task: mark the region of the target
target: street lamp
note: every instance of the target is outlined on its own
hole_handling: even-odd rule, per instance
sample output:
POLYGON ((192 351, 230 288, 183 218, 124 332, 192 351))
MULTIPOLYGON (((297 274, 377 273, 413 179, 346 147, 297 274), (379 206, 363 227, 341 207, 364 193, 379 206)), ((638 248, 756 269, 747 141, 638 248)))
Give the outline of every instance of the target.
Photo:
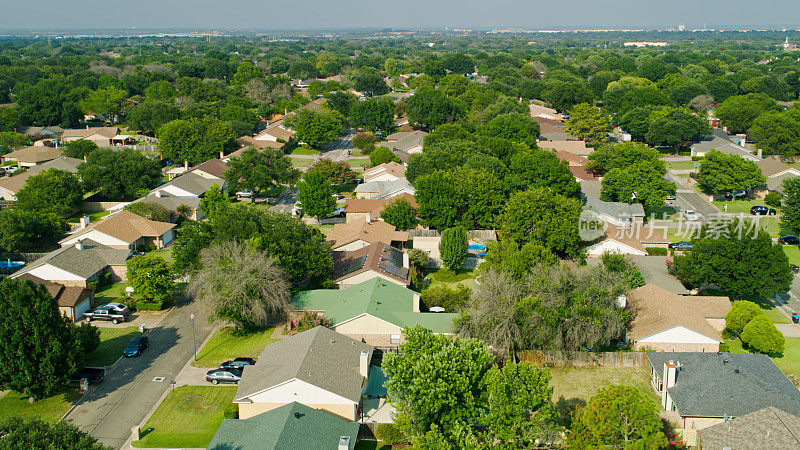
POLYGON ((196 350, 196 343, 194 325, 194 313, 190 313, 190 318, 192 326, 193 345, 194 349, 194 359, 195 363, 197 361, 196 350))

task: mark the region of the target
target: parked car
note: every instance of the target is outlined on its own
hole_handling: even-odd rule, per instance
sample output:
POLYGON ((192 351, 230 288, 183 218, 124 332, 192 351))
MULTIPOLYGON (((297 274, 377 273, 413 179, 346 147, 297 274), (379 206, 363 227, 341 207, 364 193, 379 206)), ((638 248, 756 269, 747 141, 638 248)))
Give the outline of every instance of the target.
POLYGON ((671 249, 679 251, 686 251, 691 250, 692 246, 691 242, 685 241, 679 241, 681 242, 671 243, 668 246, 669 249, 671 249))
POLYGON ((777 211, 775 209, 765 206, 757 205, 759 206, 754 206, 750 208, 750 213, 754 215, 776 215, 777 211))
POLYGON ((726 192, 725 194, 725 198, 728 199, 733 199, 746 198, 747 196, 747 190, 738 189, 734 192, 726 192))
POLYGON ((120 303, 113 302, 105 305, 104 306, 117 313, 122 314, 127 314, 129 311, 129 307, 125 305, 120 303))
POLYGON ((341 194, 336 192, 335 192, 330 195, 338 200, 340 200, 344 198, 345 197, 341 194))
POLYGON ((249 198, 252 197, 253 193, 253 191, 245 189, 246 190, 238 191, 240 192, 236 192, 236 196, 239 197, 249 198))
POLYGON ((80 382, 81 379, 86 378, 89 383, 99 383, 104 379, 105 375, 105 370, 101 368, 91 368, 87 367, 79 370, 72 375, 69 382, 80 382))
POLYGON ((136 357, 140 356, 143 351, 149 346, 149 341, 147 337, 142 336, 140 337, 136 337, 131 339, 123 351, 123 355, 127 357, 136 357))
POLYGON ((210 382, 215 385, 221 383, 238 383, 242 376, 242 369, 226 368, 220 368, 218 369, 213 369, 208 371, 206 375, 206 380, 210 382))
POLYGON ((257 362, 252 358, 243 357, 239 357, 232 360, 226 361, 220 365, 220 369, 242 369, 246 366, 253 365, 257 362))
POLYGON ((672 201, 676 200, 676 195, 668 195, 664 198, 668 201, 672 201))
POLYGON ((700 220, 700 216, 693 210, 684 210, 683 213, 684 217, 689 221, 698 221, 700 220))
POLYGON ((110 321, 115 324, 126 321, 130 313, 129 309, 126 309, 120 312, 116 306, 104 305, 84 314, 88 321, 90 322, 94 320, 105 320, 110 321))
POLYGON ((778 242, 784 245, 800 245, 800 239, 796 236, 790 235, 786 235, 788 236, 782 236, 778 238, 778 242))
POLYGON ((15 173, 19 168, 20 167, 14 166, 6 166, 5 170, 7 174, 11 175, 15 173))

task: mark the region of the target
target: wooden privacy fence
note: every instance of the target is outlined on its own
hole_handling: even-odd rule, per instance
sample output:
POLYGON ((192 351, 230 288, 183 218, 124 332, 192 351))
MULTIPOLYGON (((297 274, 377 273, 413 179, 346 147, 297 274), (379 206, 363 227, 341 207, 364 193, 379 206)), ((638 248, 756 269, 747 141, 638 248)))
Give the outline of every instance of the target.
POLYGON ((607 367, 641 367, 645 365, 645 352, 565 352, 532 350, 520 351, 519 360, 533 363, 537 365, 560 367, 565 366, 588 367, 592 366, 607 367))

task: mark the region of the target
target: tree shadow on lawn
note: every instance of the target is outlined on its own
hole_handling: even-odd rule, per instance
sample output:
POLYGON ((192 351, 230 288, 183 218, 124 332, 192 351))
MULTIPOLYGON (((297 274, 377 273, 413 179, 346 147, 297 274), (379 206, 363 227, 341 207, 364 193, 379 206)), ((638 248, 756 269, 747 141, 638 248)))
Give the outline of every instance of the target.
POLYGON ((122 356, 122 351, 130 340, 134 337, 142 335, 136 330, 102 341, 99 347, 89 354, 86 358, 85 365, 89 367, 97 367, 110 366, 122 356))
MULTIPOLYGON (((227 335, 227 337, 212 346, 209 346, 210 341, 201 348, 197 356, 198 360, 212 353, 217 349, 226 347, 230 342, 238 339, 248 337, 274 329, 280 325, 274 325, 272 326, 248 328, 224 327, 220 328, 216 333, 220 333, 224 331, 227 335)), ((213 340, 219 335, 216 334, 210 338, 213 340)), ((268 336, 267 339, 271 339, 268 336)))
POLYGON ((568 428, 571 426, 572 414, 575 410, 586 406, 586 401, 579 398, 571 398, 566 400, 564 396, 560 396, 558 400, 554 404, 559 416, 559 423, 563 426, 568 428))

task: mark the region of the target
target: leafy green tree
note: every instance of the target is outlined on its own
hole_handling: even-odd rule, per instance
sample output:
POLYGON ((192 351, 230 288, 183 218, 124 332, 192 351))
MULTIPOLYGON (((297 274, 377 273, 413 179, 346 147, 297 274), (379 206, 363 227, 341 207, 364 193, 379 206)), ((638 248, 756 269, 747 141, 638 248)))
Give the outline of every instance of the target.
POLYGON ((21 123, 42 126, 59 125, 69 129, 77 126, 81 117, 81 112, 75 100, 70 94, 70 85, 62 78, 54 77, 40 80, 34 85, 22 85, 17 91, 16 101, 18 106, 21 123))
POLYGON ((764 94, 758 93, 745 94, 747 95, 733 96, 728 98, 715 109, 715 114, 728 129, 728 133, 746 133, 749 129, 757 117, 766 112, 771 111, 780 111, 780 107, 777 105, 776 101, 764 94))
POLYGON ((725 317, 725 325, 727 329, 739 334, 747 324, 756 316, 764 314, 763 310, 756 304, 752 302, 744 300, 740 300, 735 302, 730 310, 725 317))
POLYGON ((545 442, 551 442, 557 435, 556 423, 558 414, 552 402, 553 388, 549 384, 552 378, 549 369, 545 367, 537 367, 527 362, 517 364, 510 361, 501 368, 493 366, 486 375, 488 402, 488 412, 480 421, 487 427, 484 441, 500 448, 528 448, 537 446, 545 442))
POLYGON ((666 196, 675 194, 676 190, 675 184, 662 178, 663 173, 658 166, 646 160, 623 169, 615 168, 607 172, 603 178, 601 188, 601 200, 610 202, 641 203, 647 206, 656 207, 664 204, 666 196))
POLYGON ((87 162, 78 166, 78 175, 85 190, 90 191, 100 190, 103 196, 110 200, 131 200, 144 195, 161 181, 162 175, 160 164, 158 160, 149 158, 137 151, 129 149, 118 150, 106 149, 98 149, 87 156, 87 162))
POLYGON ((104 446, 95 438, 75 426, 62 421, 53 423, 46 422, 36 417, 24 419, 19 417, 9 417, 0 424, 0 433, 9 444, 8 449, 53 449, 57 448, 63 450, 109 450, 112 448, 104 446))
POLYGON ((664 117, 653 120, 650 124, 645 138, 650 145, 670 147, 677 151, 681 146, 683 142, 688 141, 691 137, 710 132, 709 128, 703 119, 687 111, 679 109, 673 109, 664 117))
POLYGON ((15 206, 20 209, 28 211, 35 211, 45 213, 54 213, 62 215, 68 215, 79 207, 83 200, 83 194, 80 181, 76 175, 70 172, 52 168, 31 176, 26 180, 25 184, 16 194, 15 206))
POLYGON ((252 190, 251 202, 255 202, 255 199, 262 190, 278 185, 294 183, 299 178, 299 171, 293 168, 290 160, 280 149, 271 149, 259 150, 251 147, 246 149, 237 157, 231 157, 228 163, 228 169, 222 174, 233 192, 245 189, 252 190))
POLYGON ((484 170, 467 167, 461 167, 446 171, 437 171, 419 178, 415 182, 416 191, 415 198, 419 206, 418 211, 423 223, 439 230, 443 230, 460 224, 467 229, 489 228, 494 226, 505 201, 501 182, 492 174, 484 170))
POLYGON ((133 294, 134 298, 147 302, 153 302, 160 303, 171 299, 175 285, 169 264, 163 258, 153 255, 144 255, 134 257, 127 261, 127 282, 134 290, 133 294))
POLYGON ((374 167, 386 163, 391 162, 395 162, 399 163, 401 162, 400 158, 396 155, 387 147, 378 147, 369 153, 370 167, 374 167))
POLYGON ((505 273, 517 280, 521 280, 537 265, 556 265, 561 260, 547 248, 537 242, 528 242, 521 246, 513 238, 505 238, 500 241, 492 241, 488 243, 485 261, 481 266, 482 271, 494 270, 505 273))
POLYGON ((16 148, 26 146, 30 144, 30 138, 27 136, 22 134, 11 132, 0 132, 0 155, 5 154, 11 151, 16 148))
POLYGON ((783 352, 785 344, 785 339, 783 334, 778 330, 773 322, 765 315, 762 314, 755 317, 746 324, 741 333, 742 342, 746 344, 755 351, 766 354, 779 354, 783 352))
POLYGON ((609 140, 608 133, 613 129, 611 121, 609 116, 598 108, 588 103, 582 103, 574 106, 570 111, 570 117, 566 122, 565 128, 567 132, 590 144, 598 144, 607 142, 609 140))
POLYGON ((9 132, 13 131, 19 123, 20 116, 17 108, 12 106, 0 106, 0 132, 9 132))
POLYGON ((181 119, 180 110, 175 106, 161 102, 145 102, 138 105, 127 115, 127 119, 130 123, 132 128, 143 131, 154 131, 158 130, 164 125, 174 120, 181 119))
POLYGON ((576 105, 583 103, 587 103, 592 101, 592 93, 583 81, 557 81, 549 86, 543 93, 544 98, 551 103, 554 108, 560 111, 568 111, 576 105))
POLYGON ((269 70, 270 74, 281 74, 286 73, 290 66, 287 60, 283 58, 279 57, 272 57, 269 62, 269 70))
POLYGON ((442 62, 445 69, 457 74, 467 74, 472 73, 475 69, 475 61, 469 56, 462 53, 451 53, 446 55, 442 62))
POLYGON ((107 117, 115 122, 121 108, 123 102, 128 96, 128 92, 111 85, 90 92, 81 103, 82 109, 86 112, 91 112, 98 115, 111 116, 107 117))
POLYGON ((217 110, 217 117, 221 120, 229 122, 234 130, 236 135, 251 135, 257 128, 261 120, 257 114, 251 110, 238 105, 229 105, 231 104, 217 110))
POLYGON ((244 330, 276 323, 286 319, 290 311, 290 299, 289 284, 283 271, 276 263, 275 259, 248 244, 234 241, 215 242, 200 252, 200 269, 193 275, 188 289, 209 313, 212 320, 220 319, 231 322, 239 329, 244 330))
POLYGON ((372 98, 366 100, 353 103, 349 112, 349 116, 353 127, 367 130, 373 132, 389 130, 394 127, 394 106, 391 100, 382 98, 380 99, 372 98))
MULTIPOLYGON (((287 74, 290 78, 295 79, 305 79, 319 76, 319 73, 315 65, 308 61, 302 60, 304 61, 297 61, 293 63, 289 66, 287 70, 287 74)), ((277 71, 272 73, 278 73, 277 71)))
POLYGON ((147 201, 140 201, 131 203, 125 206, 124 209, 147 219, 160 222, 175 222, 175 213, 158 203, 147 201))
POLYGON ((327 159, 320 159, 309 168, 308 172, 315 171, 320 172, 327 181, 333 185, 342 185, 356 182, 357 175, 346 161, 340 161, 334 162, 327 159))
POLYGON ((790 177, 783 180, 783 201, 782 199, 781 221, 796 233, 800 233, 800 178, 790 177))
POLYGON ((547 188, 536 188, 516 193, 508 201, 499 222, 501 230, 505 238, 510 238, 523 245, 528 242, 539 242, 551 251, 568 255, 576 255, 580 244, 580 238, 578 234, 578 222, 582 207, 581 203, 578 199, 564 197, 547 188))
POLYGON ((332 92, 325 95, 327 106, 333 110, 338 112, 344 116, 349 116, 352 106, 357 103, 357 97, 352 93, 344 91, 338 91, 336 92, 332 92))
POLYGON ((512 142, 518 142, 526 144, 531 148, 536 148, 537 143, 540 132, 539 124, 529 116, 516 113, 500 115, 492 119, 489 123, 485 125, 481 131, 482 134, 493 137, 507 139, 512 142))
POLYGON ((785 157, 790 157, 800 154, 800 114, 791 115, 783 113, 767 112, 757 117, 754 121, 749 133, 749 136, 756 142, 757 146, 767 154, 778 155, 785 157))
POLYGON ((205 117, 201 119, 193 118, 182 120, 174 120, 165 124, 158 129, 159 142, 158 147, 162 157, 174 161, 187 161, 193 165, 219 156, 220 152, 228 152, 236 148, 235 138, 238 137, 230 123, 224 122, 212 117, 205 117))
POLYGON ((585 408, 577 410, 573 418, 573 427, 567 439, 567 446, 578 448, 601 447, 605 446, 631 448, 662 448, 667 446, 668 440, 662 429, 662 424, 654 402, 646 395, 633 386, 609 386, 598 391, 587 403, 585 408))
POLYGON ((310 171, 305 174, 303 181, 297 184, 298 191, 297 196, 298 200, 302 203, 302 211, 309 216, 319 219, 326 218, 336 208, 336 200, 332 195, 333 192, 329 181, 319 171, 310 171))
POLYGON ((746 160, 736 155, 728 155, 712 149, 703 159, 699 172, 699 183, 707 190, 716 194, 737 189, 750 189, 766 182, 766 178, 762 175, 761 170, 754 162, 746 160))
POLYGON ((692 240, 693 247, 690 253, 674 257, 675 275, 687 286, 700 286, 713 283, 735 300, 751 296, 768 297, 788 290, 793 279, 788 260, 780 245, 774 245, 769 235, 763 230, 756 231, 750 228, 742 221, 735 220, 726 227, 726 223, 705 226, 700 237, 692 240))
POLYGON ((232 84, 243 85, 252 80, 264 78, 264 74, 262 73, 260 69, 253 64, 249 62, 241 62, 238 66, 236 72, 233 77, 232 84))
POLYGON ((300 142, 304 142, 314 148, 319 148, 333 140, 340 138, 344 130, 343 116, 337 112, 333 111, 315 111, 307 109, 296 110, 295 115, 290 117, 285 120, 286 125, 294 129, 296 139, 300 142))
POLYGON ((603 94, 603 101, 604 107, 621 116, 633 109, 639 107, 644 107, 649 105, 656 106, 672 106, 672 101, 665 92, 657 88, 652 81, 642 78, 630 77, 626 76, 609 83, 606 90, 603 94))
POLYGON ((364 73, 355 77, 354 90, 364 93, 367 97, 371 97, 389 93, 391 90, 384 80, 382 76, 372 73, 364 73))
POLYGON ((72 141, 63 144, 62 148, 65 156, 78 159, 82 159, 99 148, 94 141, 82 139, 78 140, 72 141))
POLYGON ((448 228, 442 231, 441 240, 439 245, 439 249, 444 266, 449 269, 455 271, 461 269, 467 256, 468 243, 466 230, 462 226, 457 226, 452 228, 448 228))
POLYGON ((588 158, 591 161, 585 166, 605 172, 615 168, 623 169, 629 167, 634 164, 646 161, 656 165, 661 173, 666 173, 666 167, 663 161, 660 160, 661 154, 656 150, 644 144, 629 142, 613 144, 604 145, 590 154, 588 158))
POLYGON ((33 251, 54 246, 70 228, 63 218, 55 214, 47 214, 36 211, 27 211, 14 208, 0 210, 0 252, 21 252, 33 251))
POLYGON ((360 150, 365 153, 370 153, 374 149, 377 139, 374 134, 368 133, 357 133, 354 137, 352 141, 354 147, 360 150))
POLYGON ((453 339, 447 336, 434 334, 429 330, 417 326, 403 331, 404 341, 400 346, 400 354, 388 353, 384 358, 382 366, 388 378, 386 384, 389 398, 396 410, 395 423, 406 435, 414 438, 424 436, 432 430, 441 430, 442 437, 455 436, 459 431, 466 432, 478 420, 481 408, 485 402, 485 376, 493 357, 482 342, 472 339, 453 339))
POLYGON ((406 101, 406 114, 410 122, 431 129, 446 123, 452 123, 465 114, 464 106, 449 98, 443 93, 431 87, 419 87, 414 94, 406 101))
POLYGON ((532 152, 521 152, 512 157, 509 166, 510 173, 504 178, 504 183, 508 191, 516 191, 525 190, 535 187, 548 187, 554 192, 572 198, 580 198, 580 186, 569 168, 568 163, 557 158, 552 152, 541 150, 536 150, 532 152))
POLYGON ((386 222, 394 226, 400 230, 408 230, 416 227, 417 223, 418 223, 415 211, 409 201, 402 197, 398 197, 393 201, 387 204, 380 213, 380 217, 386 222))
POLYGON ((63 389, 69 378, 78 368, 83 358, 78 340, 78 333, 75 325, 61 315, 56 302, 43 285, 36 285, 29 280, 7 279, 0 280, 0 307, 6 316, 0 323, 0 382, 5 388, 26 394, 35 399, 41 399, 54 395, 63 389))

